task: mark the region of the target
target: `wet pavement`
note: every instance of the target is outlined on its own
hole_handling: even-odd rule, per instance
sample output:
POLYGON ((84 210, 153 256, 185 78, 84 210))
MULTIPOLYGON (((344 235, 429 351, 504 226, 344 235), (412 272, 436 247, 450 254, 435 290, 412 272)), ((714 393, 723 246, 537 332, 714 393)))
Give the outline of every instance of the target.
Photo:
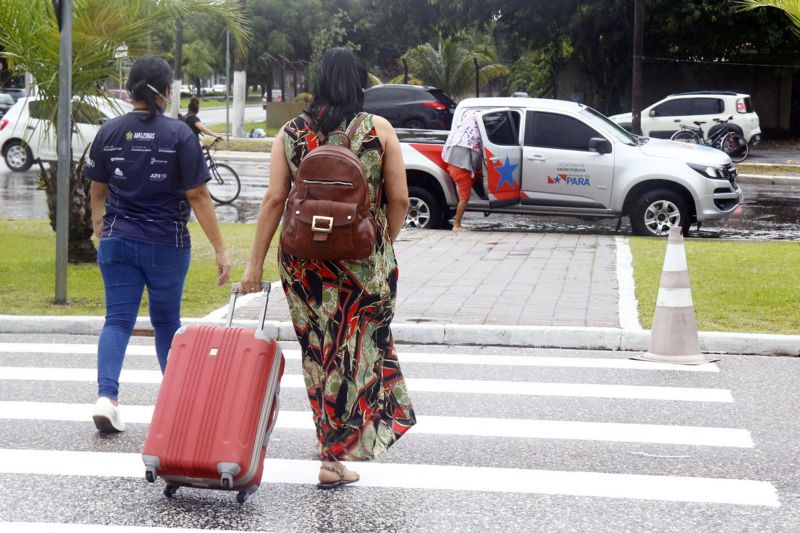
MULTIPOLYGON (((726 222, 704 225, 700 231, 692 230, 691 236, 737 240, 779 240, 800 241, 800 186, 741 183, 746 198, 744 203, 726 222)), ((475 231, 503 231, 533 233, 554 233, 608 235, 631 235, 631 229, 626 218, 617 232, 615 219, 590 221, 569 217, 545 217, 493 214, 487 217, 478 212, 466 214, 465 225, 475 231)), ((11 173, 0 161, 0 219, 47 219, 47 211, 44 192, 36 189, 37 172, 33 169, 24 173, 11 173)), ((259 204, 268 183, 268 166, 266 162, 229 162, 239 172, 242 182, 242 194, 234 204, 215 208, 221 222, 253 223, 257 219, 259 204)), ((768 159, 780 159, 782 154, 768 159)), ((768 158, 762 156, 761 161, 766 162, 768 158)))

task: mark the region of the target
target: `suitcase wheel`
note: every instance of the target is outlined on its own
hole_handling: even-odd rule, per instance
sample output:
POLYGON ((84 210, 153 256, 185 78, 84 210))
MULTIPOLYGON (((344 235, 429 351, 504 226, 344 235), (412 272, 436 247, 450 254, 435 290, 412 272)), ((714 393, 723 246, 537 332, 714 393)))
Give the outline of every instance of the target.
POLYGON ((221 481, 221 485, 223 489, 228 490, 232 488, 233 484, 233 477, 229 472, 228 474, 227 472, 222 474, 220 479, 221 481))
POLYGON ((164 495, 168 498, 172 498, 178 490, 180 487, 176 485, 167 485, 164 490, 164 495))
POLYGON ((257 486, 237 492, 236 501, 240 504, 244 504, 249 497, 257 488, 257 486))
POLYGON ((146 470, 145 477, 148 482, 153 483, 154 483, 157 477, 157 472, 153 469, 148 467, 146 470))

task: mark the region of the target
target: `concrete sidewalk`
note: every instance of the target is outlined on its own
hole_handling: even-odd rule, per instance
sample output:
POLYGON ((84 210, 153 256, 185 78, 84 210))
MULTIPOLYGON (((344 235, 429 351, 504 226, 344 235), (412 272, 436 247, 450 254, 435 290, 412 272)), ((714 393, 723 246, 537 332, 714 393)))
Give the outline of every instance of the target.
MULTIPOLYGON (((613 236, 485 232, 458 232, 405 229, 395 245, 400 274, 394 323, 428 323, 474 325, 610 327, 619 327, 618 296, 615 241, 613 236)), ((283 290, 275 290, 272 295, 268 316, 270 320, 289 321, 290 317, 283 290)), ((237 318, 256 319, 264 299, 251 299, 237 310, 237 318)))

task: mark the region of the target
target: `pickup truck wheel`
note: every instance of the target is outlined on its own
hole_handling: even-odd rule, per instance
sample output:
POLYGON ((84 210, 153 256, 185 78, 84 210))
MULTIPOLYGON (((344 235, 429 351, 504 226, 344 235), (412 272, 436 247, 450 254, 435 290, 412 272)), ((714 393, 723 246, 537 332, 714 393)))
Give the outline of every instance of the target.
POLYGON ((683 235, 687 235, 690 223, 688 210, 684 199, 678 194, 670 190, 658 189, 646 193, 636 201, 630 215, 632 229, 634 234, 642 236, 666 236, 672 226, 682 226, 683 235))
POLYGON ((11 171, 18 172, 23 172, 28 170, 33 164, 33 156, 31 150, 23 141, 15 140, 8 143, 5 152, 5 163, 11 171))
POLYGON ((442 220, 442 211, 433 194, 421 187, 413 186, 409 188, 409 208, 405 220, 404 227, 410 227, 432 229, 440 227, 442 220))

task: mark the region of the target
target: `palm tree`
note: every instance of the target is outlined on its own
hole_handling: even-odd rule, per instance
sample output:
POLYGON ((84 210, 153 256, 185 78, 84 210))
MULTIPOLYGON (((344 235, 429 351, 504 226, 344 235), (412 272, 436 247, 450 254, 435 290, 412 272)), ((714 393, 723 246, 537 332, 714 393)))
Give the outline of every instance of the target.
MULTIPOLYGON (((179 95, 182 84, 184 57, 183 53, 184 41, 184 24, 187 23, 201 33, 201 28, 197 28, 195 22, 203 21, 201 15, 205 15, 220 19, 236 45, 235 51, 244 53, 251 42, 252 37, 248 29, 244 3, 241 1, 237 4, 235 0, 149 0, 161 5, 165 12, 164 16, 169 20, 174 20, 176 29, 175 38, 172 93, 177 96, 173 100, 170 112, 173 117, 178 117, 180 102, 179 95)), ((242 106, 242 116, 244 111, 242 106)))
MULTIPOLYGON (((148 31, 166 18, 178 14, 186 15, 197 11, 199 5, 207 12, 214 11, 227 20, 235 20, 228 6, 213 0, 74 0, 73 25, 73 59, 72 90, 75 102, 83 102, 94 97, 109 99, 103 86, 104 81, 115 76, 118 64, 113 60, 115 49, 122 44, 127 44, 129 56, 136 57, 146 53, 148 45, 148 31)), ((39 113, 45 118, 46 134, 54 134, 57 120, 59 89, 59 63, 60 37, 52 3, 26 0, 3 0, 3 15, 0 19, 0 45, 5 49, 2 53, 15 67, 31 73, 36 81, 40 100, 39 113)), ((91 239, 92 231, 89 195, 90 182, 81 175, 85 153, 71 163, 70 182, 69 243, 68 258, 70 262, 92 262, 96 260, 96 252, 91 239)), ((56 161, 40 162, 40 182, 46 192, 51 225, 55 229, 56 161)))
POLYGON ((455 97, 467 95, 475 85, 476 70, 475 61, 478 65, 478 80, 482 85, 498 77, 509 74, 509 69, 504 65, 499 63, 485 50, 477 50, 466 47, 454 39, 440 38, 436 46, 426 43, 409 50, 404 56, 407 59, 411 76, 445 91, 455 97))
POLYGON ((741 11, 747 11, 763 7, 772 7, 782 10, 791 20, 794 25, 797 32, 800 33, 800 0, 737 0, 733 2, 741 11))

